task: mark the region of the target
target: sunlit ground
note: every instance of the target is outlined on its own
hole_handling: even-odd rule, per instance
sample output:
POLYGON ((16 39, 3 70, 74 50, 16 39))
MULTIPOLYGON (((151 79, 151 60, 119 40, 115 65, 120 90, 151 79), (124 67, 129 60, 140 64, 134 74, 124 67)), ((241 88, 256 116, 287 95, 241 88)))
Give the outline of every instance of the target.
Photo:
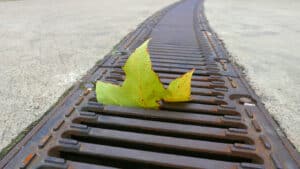
POLYGON ((280 124, 286 133, 288 137, 297 147, 299 151, 300 149, 300 69, 300 1, 296 0, 252 0, 248 1, 244 0, 207 0, 205 4, 207 17, 211 25, 224 41, 227 47, 239 64, 246 68, 246 72, 251 83, 263 100, 270 112, 280 124))

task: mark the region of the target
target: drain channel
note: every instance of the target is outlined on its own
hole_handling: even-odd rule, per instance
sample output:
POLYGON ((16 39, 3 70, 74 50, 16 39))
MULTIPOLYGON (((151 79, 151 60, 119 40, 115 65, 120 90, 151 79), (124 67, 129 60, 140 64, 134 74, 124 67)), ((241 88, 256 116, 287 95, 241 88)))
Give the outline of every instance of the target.
POLYGON ((54 107, 50 112, 0 163, 0 168, 9 169, 27 168, 50 169, 114 169, 118 168, 127 169, 214 169, 218 168, 227 169, 298 169, 300 161, 298 152, 281 136, 273 129, 277 127, 261 104, 258 98, 240 75, 237 68, 229 61, 227 52, 215 33, 211 30, 205 17, 202 0, 183 0, 160 11, 149 18, 120 42, 114 52, 110 53, 100 62, 91 69, 88 73, 59 104, 54 107), (151 37, 149 49, 154 70, 157 72, 166 88, 171 81, 192 68, 196 69, 192 79, 192 100, 184 103, 166 103, 162 102, 159 110, 121 107, 101 104, 97 102, 93 85, 97 80, 106 81, 121 85, 125 77, 124 73, 121 68, 125 63, 131 53, 142 43, 151 37))

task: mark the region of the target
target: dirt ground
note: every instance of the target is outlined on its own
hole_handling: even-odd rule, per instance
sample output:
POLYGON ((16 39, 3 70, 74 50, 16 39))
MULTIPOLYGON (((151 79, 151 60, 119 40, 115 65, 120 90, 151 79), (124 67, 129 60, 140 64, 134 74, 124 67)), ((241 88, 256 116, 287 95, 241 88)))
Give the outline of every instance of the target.
POLYGON ((266 107, 270 112, 296 147, 300 150, 300 69, 300 5, 300 1, 296 0, 252 0, 248 1, 244 0, 206 0, 205 5, 207 17, 212 27, 224 41, 228 49, 232 54, 235 60, 246 69, 246 73, 251 84, 262 99, 266 107))
POLYGON ((77 0, 20 0, 16 1, 8 0, 0 0, 0 95, 0 151, 4 147, 28 125, 39 118, 63 93, 68 88, 89 69, 102 57, 111 50, 114 45, 129 32, 145 19, 156 11, 175 1, 171 0, 89 0, 85 1, 77 0))

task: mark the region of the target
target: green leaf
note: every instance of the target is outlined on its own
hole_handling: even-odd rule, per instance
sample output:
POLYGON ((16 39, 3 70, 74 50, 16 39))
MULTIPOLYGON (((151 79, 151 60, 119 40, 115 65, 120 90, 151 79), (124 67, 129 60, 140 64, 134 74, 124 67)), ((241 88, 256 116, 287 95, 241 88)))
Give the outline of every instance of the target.
POLYGON ((122 69, 124 70, 126 76, 122 86, 121 87, 107 83, 101 82, 97 82, 96 86, 97 100, 105 104, 133 107, 158 108, 159 106, 158 101, 162 99, 167 92, 164 88, 157 75, 152 69, 152 66, 149 53, 148 54, 147 48, 149 41, 149 39, 138 48, 135 51, 129 58, 122 69))
POLYGON ((158 75, 153 71, 149 53, 147 49, 149 41, 148 39, 138 48, 133 53, 128 59, 122 69, 124 70, 125 74, 125 79, 122 86, 112 84, 99 81, 96 84, 96 91, 97 101, 104 104, 109 105, 114 105, 132 107, 157 108, 159 107, 159 101, 163 99, 168 102, 173 102, 186 101, 190 100, 191 86, 191 79, 194 69, 188 72, 181 77, 178 78, 171 82, 168 88, 169 89, 165 89, 159 79, 158 75))
POLYGON ((164 101, 169 102, 181 102, 188 101, 190 100, 191 92, 191 81, 192 75, 195 69, 192 69, 192 70, 188 72, 181 76, 182 77, 177 78, 170 83, 167 90, 169 91, 163 99, 164 101))

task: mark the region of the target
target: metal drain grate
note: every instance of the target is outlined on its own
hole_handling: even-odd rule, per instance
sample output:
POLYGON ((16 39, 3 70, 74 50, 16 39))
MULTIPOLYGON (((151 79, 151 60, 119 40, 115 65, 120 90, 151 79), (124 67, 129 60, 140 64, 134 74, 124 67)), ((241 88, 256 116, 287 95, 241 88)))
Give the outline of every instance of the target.
POLYGON ((102 62, 95 66, 83 80, 84 84, 77 84, 67 97, 48 114, 0 163, 0 168, 76 169, 74 168, 105 169, 119 168, 130 169, 134 168, 145 169, 194 169, 198 168, 225 169, 272 169, 294 169, 299 168, 299 156, 284 137, 280 137, 275 130, 275 124, 262 106, 259 100, 253 93, 228 58, 226 50, 209 27, 203 13, 203 1, 193 0, 187 0, 175 4, 159 12, 140 25, 137 30, 129 34, 118 46, 118 51, 108 55, 102 62), (163 103, 160 110, 106 106, 96 102, 95 93, 91 90, 93 87, 92 82, 99 80, 108 81, 120 85, 124 79, 124 73, 121 68, 132 51, 145 40, 152 37, 149 49, 154 69, 159 75, 166 86, 173 79, 192 68, 196 68, 192 82, 192 94, 193 100, 187 103, 163 103))

